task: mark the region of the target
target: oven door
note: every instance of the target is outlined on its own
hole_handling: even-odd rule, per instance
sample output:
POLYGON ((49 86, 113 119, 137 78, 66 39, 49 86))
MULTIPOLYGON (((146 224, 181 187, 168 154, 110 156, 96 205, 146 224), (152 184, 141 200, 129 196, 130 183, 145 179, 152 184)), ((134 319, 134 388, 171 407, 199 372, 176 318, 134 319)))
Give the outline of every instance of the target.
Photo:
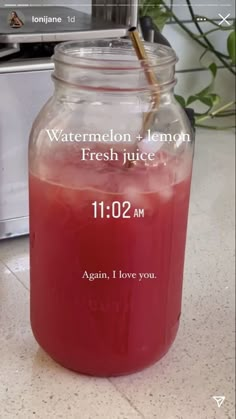
POLYGON ((53 67, 51 60, 37 60, 33 63, 32 59, 28 65, 26 61, 11 63, 0 64, 0 178, 0 239, 8 237, 23 235, 29 233, 28 216, 28 143, 30 130, 33 122, 40 109, 52 94, 53 86, 50 75, 52 71, 53 67))

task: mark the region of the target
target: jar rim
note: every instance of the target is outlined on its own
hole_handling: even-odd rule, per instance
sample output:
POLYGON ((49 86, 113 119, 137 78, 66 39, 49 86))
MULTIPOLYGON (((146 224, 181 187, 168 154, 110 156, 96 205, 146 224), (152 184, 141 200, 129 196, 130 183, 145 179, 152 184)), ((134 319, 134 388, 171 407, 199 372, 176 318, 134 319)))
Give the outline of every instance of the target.
POLYGON ((162 68, 166 66, 174 65, 178 60, 177 56, 174 50, 170 47, 154 43, 143 42, 148 58, 147 60, 139 60, 137 57, 131 41, 127 39, 109 39, 103 39, 84 41, 70 41, 61 43, 56 46, 54 52, 53 60, 79 67, 96 68, 120 70, 140 70, 140 66, 147 64, 152 68, 162 68))

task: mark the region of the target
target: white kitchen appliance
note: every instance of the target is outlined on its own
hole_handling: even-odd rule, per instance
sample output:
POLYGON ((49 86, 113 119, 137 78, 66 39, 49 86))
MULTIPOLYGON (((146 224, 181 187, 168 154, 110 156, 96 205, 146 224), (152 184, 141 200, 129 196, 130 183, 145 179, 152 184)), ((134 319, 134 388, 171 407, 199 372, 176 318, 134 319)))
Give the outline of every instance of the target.
POLYGON ((53 66, 51 58, 55 44, 62 41, 80 39, 113 38, 126 36, 128 27, 137 25, 137 1, 112 0, 106 1, 94 0, 92 4, 92 12, 91 16, 66 7, 20 7, 15 9, 20 17, 24 24, 21 28, 14 28, 9 25, 9 17, 12 10, 6 7, 0 9, 0 239, 10 237, 28 234, 28 175, 27 152, 29 135, 32 123, 42 106, 52 94, 53 86, 50 76, 53 66), (62 19, 59 24, 40 22, 42 17, 58 17, 62 19))

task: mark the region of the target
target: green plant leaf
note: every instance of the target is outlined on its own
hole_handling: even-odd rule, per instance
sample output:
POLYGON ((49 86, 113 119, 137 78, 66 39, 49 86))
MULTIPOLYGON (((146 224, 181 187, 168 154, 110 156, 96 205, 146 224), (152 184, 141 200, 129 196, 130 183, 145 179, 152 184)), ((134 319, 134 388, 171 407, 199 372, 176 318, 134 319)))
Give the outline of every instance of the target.
POLYGON ((211 63, 213 64, 210 64, 209 69, 211 72, 214 78, 216 77, 217 73, 217 65, 215 63, 211 63))
POLYGON ((227 47, 229 55, 233 64, 236 64, 236 33, 234 29, 229 35, 227 41, 227 47))
POLYGON ((200 97, 199 95, 198 100, 207 106, 209 106, 211 110, 211 108, 216 105, 220 102, 220 98, 219 95, 215 94, 210 94, 208 95, 200 97))
POLYGON ((220 103, 220 96, 216 94, 212 93, 208 93, 210 94, 203 94, 205 95, 200 94, 194 95, 189 97, 187 101, 187 105, 189 105, 194 102, 198 101, 198 102, 202 103, 208 107, 207 113, 208 112, 215 106, 220 103))
POLYGON ((217 94, 211 93, 210 95, 212 103, 212 106, 215 106, 219 104, 221 99, 219 95, 217 94))
POLYGON ((210 84, 203 89, 195 95, 191 96, 187 99, 187 105, 188 105, 196 101, 199 101, 205 104, 210 107, 211 107, 218 103, 219 99, 219 96, 210 92, 213 90, 215 80, 217 73, 217 67, 215 63, 213 63, 207 68, 210 70, 212 78, 210 84))
POLYGON ((167 21, 169 20, 170 16, 169 14, 163 13, 161 14, 155 18, 153 18, 153 22, 155 23, 159 30, 160 31, 162 31, 167 21))
POLYGON ((189 105, 194 102, 198 100, 198 99, 197 95, 193 95, 191 96, 187 99, 187 103, 185 104, 189 105))
POLYGON ((200 96, 206 95, 211 92, 214 86, 215 79, 217 74, 217 67, 215 63, 213 63, 209 65, 208 69, 210 70, 212 77, 211 83, 205 88, 196 95, 200 96))
POLYGON ((187 105, 186 104, 184 97, 183 97, 179 95, 175 95, 175 97, 176 99, 183 108, 187 105))
POLYGON ((151 17, 153 21, 157 26, 160 31, 162 30, 165 24, 169 19, 171 16, 171 12, 166 11, 166 9, 164 8, 161 0, 152 0, 152 2, 149 1, 151 0, 144 0, 140 2, 139 9, 139 15, 142 16, 149 16, 151 17))

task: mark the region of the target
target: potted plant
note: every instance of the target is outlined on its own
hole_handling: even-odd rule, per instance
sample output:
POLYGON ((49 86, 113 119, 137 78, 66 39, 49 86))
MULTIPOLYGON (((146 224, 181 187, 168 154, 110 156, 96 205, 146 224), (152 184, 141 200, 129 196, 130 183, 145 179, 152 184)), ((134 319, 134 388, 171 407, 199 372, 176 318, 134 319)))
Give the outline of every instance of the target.
MULTIPOLYGON (((195 26, 196 32, 191 31, 188 26, 177 17, 170 6, 163 0, 141 0, 139 8, 139 16, 141 20, 146 16, 150 17, 155 25, 161 32, 169 19, 171 19, 181 27, 187 35, 203 48, 203 52, 199 58, 200 64, 204 67, 203 59, 208 52, 222 64, 227 71, 235 75, 236 53, 236 44, 235 21, 229 25, 219 25, 213 20, 204 16, 195 15, 191 2, 191 0, 186 0, 187 6, 192 20, 195 26), (227 44, 227 54, 219 51, 210 39, 210 35, 218 31, 228 31, 227 44), (204 32, 199 24, 198 20, 203 20, 208 22, 212 26, 209 30, 204 32)), ((222 104, 222 99, 215 89, 215 83, 218 73, 218 68, 214 60, 206 66, 211 75, 211 80, 209 84, 199 91, 187 97, 176 95, 176 98, 183 107, 195 107, 200 103, 205 107, 202 112, 195 111, 196 122, 196 126, 217 129, 235 128, 235 125, 229 124, 226 126, 220 126, 219 124, 211 125, 205 124, 210 120, 215 120, 220 117, 226 118, 235 117, 235 101, 230 101, 227 103, 222 104)))

